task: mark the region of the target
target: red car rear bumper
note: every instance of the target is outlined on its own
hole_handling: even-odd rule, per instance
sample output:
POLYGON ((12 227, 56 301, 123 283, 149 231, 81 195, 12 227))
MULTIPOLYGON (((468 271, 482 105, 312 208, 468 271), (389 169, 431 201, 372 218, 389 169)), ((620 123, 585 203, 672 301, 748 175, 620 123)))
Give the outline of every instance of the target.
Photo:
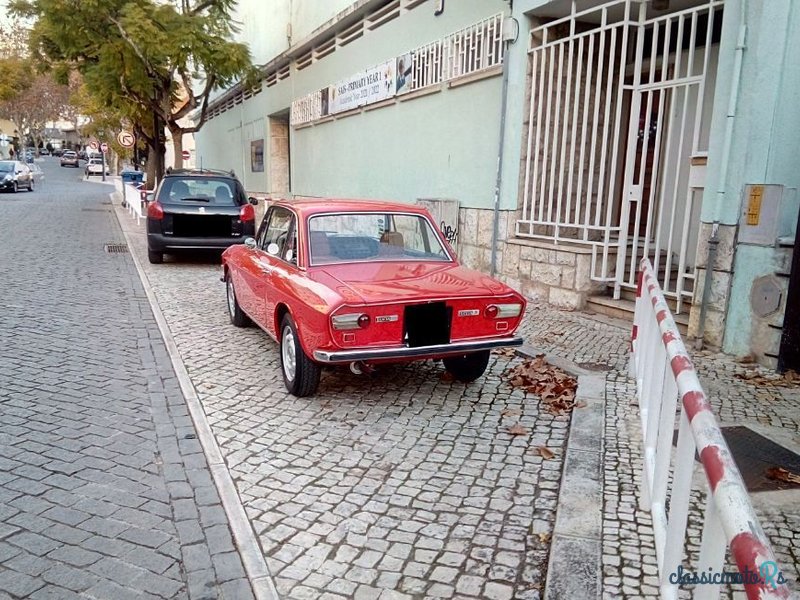
POLYGON ((436 345, 415 347, 400 347, 365 349, 341 350, 317 350, 313 352, 313 358, 317 361, 323 363, 346 363, 356 361, 400 360, 434 358, 457 354, 461 354, 504 347, 514 347, 523 345, 523 339, 519 337, 504 337, 475 340, 436 345))

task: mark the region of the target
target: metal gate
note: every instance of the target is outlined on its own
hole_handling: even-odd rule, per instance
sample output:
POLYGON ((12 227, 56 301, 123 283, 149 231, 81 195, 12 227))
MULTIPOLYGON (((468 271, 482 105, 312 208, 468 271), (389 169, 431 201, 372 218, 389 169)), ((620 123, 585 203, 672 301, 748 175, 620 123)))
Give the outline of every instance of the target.
POLYGON ((650 2, 618 0, 580 11, 573 0, 570 15, 533 28, 529 48, 531 75, 526 164, 522 212, 516 228, 517 235, 570 244, 589 245, 592 249, 592 280, 613 284, 616 299, 624 288, 636 288, 637 265, 644 256, 651 259, 665 295, 676 299, 676 313, 693 292, 701 187, 695 177, 707 154, 713 85, 707 85, 716 68, 716 37, 720 31, 722 0, 699 0, 695 6, 667 14, 654 12, 650 2))

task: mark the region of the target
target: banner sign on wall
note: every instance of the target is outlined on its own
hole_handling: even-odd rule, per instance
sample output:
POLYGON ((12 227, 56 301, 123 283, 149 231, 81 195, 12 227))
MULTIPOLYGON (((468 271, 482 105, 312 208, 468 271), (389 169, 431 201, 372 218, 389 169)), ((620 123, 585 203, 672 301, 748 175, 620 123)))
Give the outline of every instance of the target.
POLYGON ((329 87, 329 114, 335 114, 384 100, 395 95, 395 60, 393 59, 380 65, 360 72, 329 87))

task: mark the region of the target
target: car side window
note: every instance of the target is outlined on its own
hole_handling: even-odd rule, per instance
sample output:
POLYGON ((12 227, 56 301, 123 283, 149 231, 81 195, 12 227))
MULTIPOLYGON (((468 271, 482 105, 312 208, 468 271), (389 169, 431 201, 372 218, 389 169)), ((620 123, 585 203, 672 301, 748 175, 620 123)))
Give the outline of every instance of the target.
POLYGON ((277 244, 278 250, 274 255, 284 260, 291 262, 295 262, 296 246, 293 239, 294 228, 293 225, 294 217, 290 210, 281 207, 275 207, 270 210, 267 224, 262 233, 262 238, 258 240, 260 249, 266 252, 271 244, 277 244), (292 239, 289 238, 291 233, 292 239))

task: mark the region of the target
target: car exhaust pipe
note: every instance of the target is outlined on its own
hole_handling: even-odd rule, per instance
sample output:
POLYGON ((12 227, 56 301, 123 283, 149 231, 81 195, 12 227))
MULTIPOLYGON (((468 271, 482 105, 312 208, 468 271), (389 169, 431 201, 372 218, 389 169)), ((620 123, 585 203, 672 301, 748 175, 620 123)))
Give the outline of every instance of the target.
POLYGON ((360 375, 364 374, 365 370, 365 365, 360 361, 354 361, 350 363, 350 369, 352 373, 356 375, 360 375))

